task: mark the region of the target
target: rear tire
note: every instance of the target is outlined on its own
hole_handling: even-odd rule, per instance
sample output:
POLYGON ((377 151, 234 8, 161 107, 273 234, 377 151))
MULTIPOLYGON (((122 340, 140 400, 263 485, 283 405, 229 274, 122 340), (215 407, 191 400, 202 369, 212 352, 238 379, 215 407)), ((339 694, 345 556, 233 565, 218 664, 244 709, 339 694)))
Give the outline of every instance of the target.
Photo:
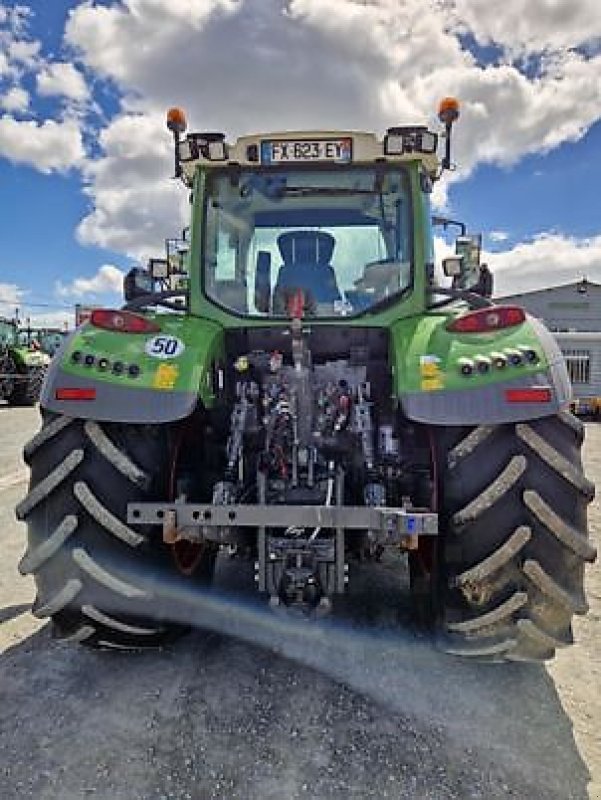
POLYGON ((28 529, 28 549, 19 566, 20 572, 34 575, 37 591, 32 613, 40 618, 51 617, 58 636, 94 646, 121 649, 139 649, 165 644, 186 630, 162 618, 149 590, 138 585, 136 578, 151 568, 155 574, 172 575, 170 553, 160 537, 160 529, 156 527, 129 526, 125 521, 127 504, 164 496, 164 480, 168 449, 166 426, 124 425, 80 420, 44 412, 43 429, 25 446, 24 458, 31 468, 30 492, 17 509, 18 518, 26 520, 28 529))
POLYGON ((587 612, 583 583, 585 562, 593 561, 596 554, 587 537, 586 507, 594 496, 594 487, 583 475, 580 456, 584 427, 573 415, 563 412, 556 416, 517 424, 451 430, 442 450, 443 523, 447 531, 441 539, 441 586, 443 645, 448 652, 490 660, 542 661, 553 657, 556 648, 572 644, 571 616, 587 612))
POLYGON ((9 405, 22 406, 32 406, 38 403, 45 374, 45 368, 41 367, 33 367, 27 369, 22 378, 16 380, 13 390, 8 399, 9 405))

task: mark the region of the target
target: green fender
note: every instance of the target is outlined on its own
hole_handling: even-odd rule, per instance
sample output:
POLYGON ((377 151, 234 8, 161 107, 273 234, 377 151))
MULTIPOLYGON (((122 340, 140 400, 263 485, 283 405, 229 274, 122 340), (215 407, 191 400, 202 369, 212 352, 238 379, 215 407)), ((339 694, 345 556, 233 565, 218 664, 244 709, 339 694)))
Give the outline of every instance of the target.
POLYGON ((220 380, 218 372, 224 368, 224 330, 216 323, 196 317, 145 313, 145 319, 155 323, 161 329, 157 332, 136 334, 111 331, 86 323, 75 331, 63 344, 49 368, 40 399, 41 407, 58 413, 97 420, 136 423, 156 423, 172 421, 188 416, 200 401, 206 408, 213 405, 220 380))
POLYGON ((470 425, 486 423, 496 424, 542 417, 556 413, 570 402, 571 390, 563 358, 556 342, 540 321, 530 316, 522 324, 483 334, 449 332, 446 325, 459 314, 455 309, 402 320, 394 324, 391 331, 391 361, 394 391, 406 416, 416 421, 438 425, 470 425), (511 364, 511 354, 523 354, 535 352, 534 361, 523 358, 519 364, 511 364), (474 368, 470 375, 463 374, 462 367, 470 363, 474 368), (525 389, 539 389, 535 392, 511 391, 525 389), (478 370, 480 364, 488 365, 488 369, 478 370))

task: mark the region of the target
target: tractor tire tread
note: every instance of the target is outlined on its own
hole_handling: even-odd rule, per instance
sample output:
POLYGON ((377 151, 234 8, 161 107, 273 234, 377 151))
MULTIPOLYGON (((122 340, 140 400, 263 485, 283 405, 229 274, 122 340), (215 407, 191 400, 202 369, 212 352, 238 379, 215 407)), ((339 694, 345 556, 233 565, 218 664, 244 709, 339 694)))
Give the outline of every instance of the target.
POLYGON ((556 649, 572 643, 571 617, 587 613, 583 581, 585 562, 594 561, 597 552, 587 537, 586 507, 595 494, 593 485, 584 475, 581 464, 582 424, 571 415, 563 412, 555 417, 499 426, 485 436, 480 427, 470 432, 465 429, 449 432, 440 457, 447 469, 442 478, 443 504, 447 528, 442 542, 443 574, 441 586, 442 626, 448 638, 446 651, 476 657, 514 661, 542 661, 553 657, 556 649))

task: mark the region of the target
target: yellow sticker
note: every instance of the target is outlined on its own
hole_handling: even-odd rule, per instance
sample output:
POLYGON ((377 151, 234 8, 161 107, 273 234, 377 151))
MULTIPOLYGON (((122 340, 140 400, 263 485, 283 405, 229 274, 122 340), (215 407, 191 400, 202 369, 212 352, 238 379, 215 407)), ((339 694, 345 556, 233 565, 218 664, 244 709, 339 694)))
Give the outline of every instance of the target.
POLYGON ((422 378, 421 385, 421 389, 424 391, 430 391, 442 389, 444 388, 444 384, 442 379, 439 375, 435 377, 426 377, 422 378))
POLYGON ((422 363, 420 367, 420 372, 423 377, 437 377, 440 373, 440 368, 438 364, 434 363, 422 363))
POLYGON ((438 390, 444 388, 444 375, 441 369, 440 360, 438 356, 431 354, 420 356, 420 365, 421 387, 422 391, 429 391, 438 390))
POLYGON ((156 370, 153 381, 153 387, 159 389, 173 389, 179 373, 178 367, 172 364, 161 364, 156 370))

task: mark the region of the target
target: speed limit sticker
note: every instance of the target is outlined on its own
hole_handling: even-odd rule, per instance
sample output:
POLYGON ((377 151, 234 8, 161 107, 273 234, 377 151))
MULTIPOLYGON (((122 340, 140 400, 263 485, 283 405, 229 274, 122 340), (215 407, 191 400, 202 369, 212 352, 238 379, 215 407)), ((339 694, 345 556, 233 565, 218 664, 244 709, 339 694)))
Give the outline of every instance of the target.
POLYGON ((154 358, 163 359, 171 359, 179 356, 185 351, 185 344, 179 338, 165 335, 158 335, 146 340, 145 349, 146 354, 154 358))

